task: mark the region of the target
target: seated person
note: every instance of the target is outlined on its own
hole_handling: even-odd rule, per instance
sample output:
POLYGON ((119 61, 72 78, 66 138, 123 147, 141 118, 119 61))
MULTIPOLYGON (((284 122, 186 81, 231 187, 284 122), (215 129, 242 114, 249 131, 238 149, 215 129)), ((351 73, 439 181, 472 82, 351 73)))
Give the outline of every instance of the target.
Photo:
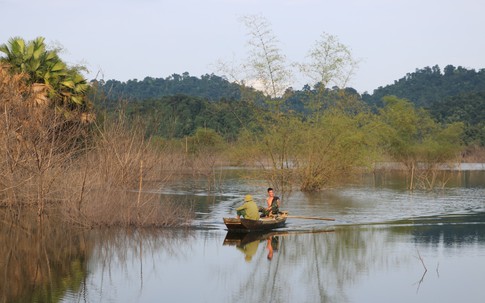
POLYGON ((280 201, 279 197, 275 196, 274 197, 274 192, 272 188, 268 188, 267 190, 268 194, 267 201, 266 199, 267 204, 267 208, 261 207, 260 206, 259 210, 262 214, 262 216, 269 216, 270 214, 274 215, 278 215, 279 211, 280 201))
POLYGON ((244 199, 244 204, 236 209, 238 218, 243 217, 246 219, 258 220, 259 219, 259 215, 258 208, 251 195, 246 195, 244 199))

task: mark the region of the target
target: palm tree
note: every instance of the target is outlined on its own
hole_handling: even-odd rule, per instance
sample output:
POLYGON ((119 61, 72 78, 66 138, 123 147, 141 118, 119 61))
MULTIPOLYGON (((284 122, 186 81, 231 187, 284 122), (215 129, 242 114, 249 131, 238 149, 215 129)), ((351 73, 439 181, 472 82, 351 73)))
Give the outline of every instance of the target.
POLYGON ((18 37, 14 37, 9 39, 8 44, 4 44, 0 45, 0 51, 5 53, 6 57, 0 58, 0 61, 4 62, 8 62, 10 65, 15 66, 22 69, 22 65, 26 47, 24 39, 18 37))
POLYGON ((60 58, 57 50, 47 50, 43 37, 39 37, 31 41, 26 42, 25 40, 19 37, 13 37, 5 44, 0 45, 0 52, 4 53, 6 57, 0 57, 0 62, 7 62, 11 67, 12 72, 17 73, 23 73, 28 75, 28 83, 37 90, 41 90, 47 93, 46 97, 52 100, 57 107, 66 107, 70 110, 79 109, 83 111, 88 109, 87 102, 85 97, 89 87, 85 79, 80 73, 80 67, 69 68, 60 58))

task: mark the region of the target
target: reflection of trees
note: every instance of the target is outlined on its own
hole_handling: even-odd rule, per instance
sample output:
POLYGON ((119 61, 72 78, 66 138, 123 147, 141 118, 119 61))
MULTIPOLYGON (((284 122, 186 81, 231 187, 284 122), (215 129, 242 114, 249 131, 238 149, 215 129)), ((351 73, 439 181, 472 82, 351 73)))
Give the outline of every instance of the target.
POLYGON ((98 285, 90 285, 87 275, 90 265, 100 269, 101 278, 110 277, 113 269, 126 269, 135 261, 139 266, 139 275, 132 273, 140 282, 140 291, 143 291, 143 265, 147 259, 156 257, 162 250, 166 256, 187 257, 193 253, 190 243, 190 232, 186 230, 170 230, 148 229, 132 230, 112 228, 94 231, 81 230, 53 221, 38 221, 35 213, 30 218, 26 216, 14 221, 3 220, 12 217, 0 211, 0 270, 0 303, 21 302, 59 302, 67 297, 75 301, 83 301, 90 296, 89 292, 103 291, 104 284, 98 285))
POLYGON ((475 213, 473 214, 463 214, 439 216, 421 217, 413 219, 400 221, 398 222, 405 224, 404 226, 398 225, 392 227, 392 233, 411 234, 417 243, 424 243, 436 246, 442 243, 447 246, 454 245, 459 245, 465 243, 469 243, 473 241, 485 243, 485 213, 475 213))
MULTIPOLYGON (((271 262, 266 259, 267 249, 260 249, 252 260, 255 264, 251 266, 247 276, 240 276, 241 282, 238 292, 232 295, 230 302, 348 302, 346 295, 348 289, 368 272, 372 267, 383 268, 394 265, 407 258, 400 255, 399 259, 388 253, 390 244, 384 241, 389 234, 386 230, 372 228, 368 229, 347 227, 339 229, 334 233, 312 233, 300 234, 294 233, 280 236, 279 251, 275 253, 271 262), (387 250, 382 248, 387 246, 387 250)), ((259 244, 266 248, 266 240, 259 244)), ((411 252, 409 258, 413 257, 411 252)))
MULTIPOLYGON (((35 215, 30 218, 26 216, 17 221, 11 221, 1 220, 0 225, 0 268, 1 279, 0 288, 0 302, 59 302, 68 291, 77 292, 86 276, 86 261, 91 250, 84 233, 49 221, 38 222, 35 215)), ((1 212, 2 218, 8 217, 1 212)))
MULTIPOLYGON (((82 301, 83 298, 92 297, 102 301, 111 295, 110 288, 117 288, 112 286, 113 277, 114 272, 120 270, 139 282, 139 294, 143 293, 144 283, 144 264, 151 263, 146 261, 150 259, 152 264, 163 264, 163 260, 155 260, 163 255, 176 258, 187 258, 194 253, 191 245, 191 231, 182 229, 142 229, 132 230, 120 228, 113 228, 90 232, 90 241, 93 246, 89 267, 96 271, 96 279, 100 278, 101 280, 90 281, 90 278, 83 282, 83 286, 80 291, 74 294, 76 301, 82 301), (135 273, 132 268, 129 267, 136 263, 139 267, 135 273)), ((156 268, 149 268, 149 272, 156 268)))
POLYGON ((183 255, 188 252, 189 248, 187 244, 190 233, 188 230, 172 230, 142 229, 138 230, 116 229, 107 229, 93 232, 91 240, 95 248, 93 251, 92 257, 98 265, 109 267, 122 267, 126 266, 127 262, 131 262, 133 256, 143 259, 152 255, 156 252, 161 250, 168 255, 172 256, 177 255, 183 255))

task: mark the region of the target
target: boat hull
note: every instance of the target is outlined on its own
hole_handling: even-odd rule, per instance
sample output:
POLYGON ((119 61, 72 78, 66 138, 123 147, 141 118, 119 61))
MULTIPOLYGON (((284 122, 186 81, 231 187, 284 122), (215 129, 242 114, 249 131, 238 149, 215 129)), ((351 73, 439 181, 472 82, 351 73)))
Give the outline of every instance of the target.
POLYGON ((269 230, 282 227, 286 224, 286 217, 276 217, 278 218, 264 220, 266 219, 255 220, 245 219, 241 219, 241 223, 247 230, 252 231, 260 231, 269 230))
POLYGON ((241 223, 241 219, 237 218, 223 218, 224 222, 226 226, 229 231, 239 231, 246 230, 246 227, 241 223))
POLYGON ((262 231, 269 230, 281 227, 285 225, 287 217, 287 212, 286 212, 276 217, 265 217, 258 220, 253 220, 241 218, 223 218, 224 222, 226 226, 229 231, 245 232, 256 231, 262 231))

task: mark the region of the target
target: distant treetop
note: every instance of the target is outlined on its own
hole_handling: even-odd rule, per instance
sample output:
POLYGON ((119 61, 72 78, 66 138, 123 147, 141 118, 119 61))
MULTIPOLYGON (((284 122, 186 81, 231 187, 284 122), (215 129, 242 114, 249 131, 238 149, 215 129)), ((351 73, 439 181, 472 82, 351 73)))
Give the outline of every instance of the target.
POLYGON ((99 89, 108 100, 117 101, 121 100, 136 101, 159 98, 164 96, 168 96, 181 94, 191 96, 201 97, 210 101, 217 101, 223 99, 233 99, 237 100, 241 98, 239 85, 230 82, 225 78, 212 74, 206 74, 198 78, 194 76, 190 76, 188 72, 185 72, 181 75, 177 74, 173 74, 165 78, 160 78, 146 77, 141 81, 135 79, 124 82, 116 80, 101 81, 92 80, 98 84, 99 89))
POLYGON ((485 69, 481 69, 477 71, 459 66, 447 65, 442 72, 437 64, 436 66, 418 69, 413 73, 409 73, 404 77, 398 80, 394 81, 394 84, 389 85, 375 89, 373 94, 365 94, 362 96, 366 103, 382 108, 382 98, 387 95, 392 95, 409 100, 419 107, 429 108, 432 104, 442 101, 446 98, 466 93, 472 93, 485 92, 485 69))

